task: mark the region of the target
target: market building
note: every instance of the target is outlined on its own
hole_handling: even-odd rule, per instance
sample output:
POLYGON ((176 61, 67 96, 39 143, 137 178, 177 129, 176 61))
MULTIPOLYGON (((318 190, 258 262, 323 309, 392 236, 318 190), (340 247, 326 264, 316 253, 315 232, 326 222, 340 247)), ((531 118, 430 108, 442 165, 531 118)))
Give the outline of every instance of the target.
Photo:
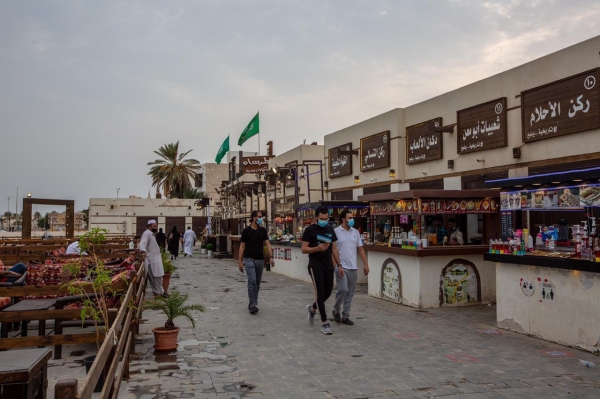
MULTIPOLYGON (((508 212, 500 203, 500 186, 492 184, 486 191, 486 182, 592 168, 600 165, 600 83, 598 51, 600 40, 598 36, 512 69, 411 106, 396 109, 325 136, 325 155, 330 199, 344 198, 367 201, 371 204, 371 222, 369 226, 369 295, 417 307, 447 306, 502 301, 505 296, 514 297, 513 283, 520 287, 516 272, 512 274, 496 259, 484 257, 490 239, 505 239, 519 229, 537 232, 540 227, 560 224, 575 225, 588 216, 597 216, 598 209, 577 203, 572 212, 560 212, 551 205, 536 212, 508 212), (456 219, 465 245, 445 245, 430 238, 435 216, 441 217, 444 227, 450 219, 456 219), (452 189, 456 194, 452 199, 448 194, 452 189), (411 243, 420 245, 419 249, 410 247, 411 243), (414 287, 421 287, 421 292, 414 292, 414 287)), ((560 338, 553 337, 551 331, 532 326, 526 318, 511 324, 511 312, 500 311, 498 321, 500 326, 575 345, 573 334, 562 334, 560 338)), ((590 272, 580 284, 562 285, 561 300, 570 298, 570 306, 590 309, 592 297, 583 295, 587 284, 600 275, 590 272)), ((525 264, 519 271, 530 280, 546 271, 542 268, 525 264)), ((598 338, 598 329, 595 325, 585 332, 587 345, 598 338)), ((543 184, 560 185, 565 182, 542 182, 535 180, 526 183, 531 190, 543 184)), ((536 302, 537 312, 546 313, 551 301, 536 302)), ((577 275, 573 265, 561 269, 577 275)), ((567 319, 560 328, 571 328, 567 319)), ((566 240, 570 245, 575 237, 571 235, 566 240)))

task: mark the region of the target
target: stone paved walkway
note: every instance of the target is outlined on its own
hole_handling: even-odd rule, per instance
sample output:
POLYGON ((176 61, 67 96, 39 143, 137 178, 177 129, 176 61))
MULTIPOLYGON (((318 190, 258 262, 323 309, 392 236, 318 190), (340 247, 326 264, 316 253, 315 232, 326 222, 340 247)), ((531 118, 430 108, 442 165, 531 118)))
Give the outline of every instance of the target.
POLYGON ((596 362, 598 358, 588 353, 521 335, 499 330, 495 326, 495 308, 486 306, 421 311, 368 297, 364 288, 355 297, 352 317, 357 324, 351 327, 332 324, 333 336, 320 334, 318 325, 309 326, 305 307, 313 297, 312 286, 274 273, 265 272, 259 303, 260 311, 256 316, 248 315, 245 279, 232 260, 213 260, 194 258, 177 260, 179 278, 171 279, 172 288, 190 295, 191 302, 205 304, 207 312, 198 315, 197 327, 194 331, 186 320, 177 320, 181 327, 179 351, 171 354, 154 355, 151 328, 161 325, 165 320, 154 311, 146 311, 136 356, 131 365, 132 377, 122 385, 120 398, 151 399, 161 393, 167 398, 415 398, 443 397, 465 399, 486 398, 600 398, 600 369, 581 366, 580 359, 596 362))

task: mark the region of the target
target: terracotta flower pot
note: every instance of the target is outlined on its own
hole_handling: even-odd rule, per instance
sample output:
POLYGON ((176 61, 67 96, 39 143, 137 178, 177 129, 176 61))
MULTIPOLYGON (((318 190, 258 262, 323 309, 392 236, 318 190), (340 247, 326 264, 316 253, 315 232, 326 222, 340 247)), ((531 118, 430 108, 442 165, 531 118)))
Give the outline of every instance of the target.
POLYGON ((165 327, 159 327, 152 330, 154 334, 155 338, 155 342, 154 349, 157 351, 171 351, 177 349, 178 345, 177 343, 178 333, 180 329, 176 328, 172 330, 165 330, 165 327))
POLYGON ((169 291, 168 290, 170 282, 171 274, 164 274, 162 282, 162 286, 165 293, 169 291))

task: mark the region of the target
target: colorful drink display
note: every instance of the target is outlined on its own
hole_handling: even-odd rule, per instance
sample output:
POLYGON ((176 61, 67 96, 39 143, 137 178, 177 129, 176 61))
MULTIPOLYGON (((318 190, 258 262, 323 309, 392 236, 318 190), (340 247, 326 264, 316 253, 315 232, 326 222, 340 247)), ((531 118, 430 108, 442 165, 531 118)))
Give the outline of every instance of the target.
MULTIPOLYGON (((556 252, 556 242, 559 241, 558 230, 551 226, 548 227, 540 226, 540 230, 537 234, 534 247, 534 240, 527 229, 514 231, 514 238, 510 238, 505 241, 493 239, 489 241, 489 253, 498 254, 509 254, 522 256, 537 249, 548 250, 556 252)), ((597 233, 596 228, 596 217, 589 217, 589 226, 587 221, 582 221, 582 226, 577 225, 572 227, 572 240, 568 241, 564 239, 560 240, 564 249, 564 243, 567 243, 566 247, 571 249, 570 256, 571 258, 591 261, 596 262, 600 262, 600 238, 597 233)))

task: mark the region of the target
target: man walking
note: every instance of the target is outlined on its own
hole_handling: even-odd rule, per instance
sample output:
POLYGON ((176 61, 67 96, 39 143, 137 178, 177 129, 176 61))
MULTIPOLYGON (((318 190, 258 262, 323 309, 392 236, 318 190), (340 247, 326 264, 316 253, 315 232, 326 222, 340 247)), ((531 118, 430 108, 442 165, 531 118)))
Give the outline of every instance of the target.
POLYGON ((342 272, 337 267, 335 273, 337 284, 337 288, 336 299, 333 311, 334 320, 339 324, 354 325, 354 322, 349 318, 352 300, 355 293, 358 276, 357 251, 360 256, 364 265, 364 272, 365 276, 369 274, 369 269, 360 234, 354 227, 354 217, 352 213, 345 208, 340 214, 340 226, 335 229, 337 240, 336 245, 339 252, 339 256, 342 272), (340 311, 343 303, 343 311, 340 317, 340 311))
POLYGON ((155 298, 160 296, 167 297, 169 296, 163 291, 162 283, 164 272, 161 254, 159 247, 154 236, 154 235, 158 230, 156 220, 149 220, 147 224, 147 230, 142 235, 139 244, 140 251, 145 254, 144 265, 148 274, 147 278, 153 292, 155 298))
POLYGON ((264 266, 264 252, 263 247, 267 247, 271 260, 271 267, 275 266, 273 261, 272 250, 266 229, 262 227, 263 221, 262 213, 256 210, 251 212, 251 225, 244 229, 241 236, 239 267, 240 272, 244 272, 244 266, 246 270, 249 302, 248 309, 251 314, 256 314, 259 310, 257 306, 261 280, 264 266))
MULTIPOLYGON (((325 301, 330 297, 333 287, 334 275, 334 268, 332 262, 332 254, 336 264, 339 265, 339 255, 337 247, 333 245, 337 240, 334 229, 329 224, 329 218, 328 209, 324 207, 319 207, 315 212, 316 222, 305 229, 302 239, 302 245, 301 252, 309 255, 308 271, 312 280, 316 298, 314 303, 307 306, 309 323, 314 325, 314 319, 317 308, 319 311, 322 323, 321 332, 327 335, 333 334, 332 333, 327 317, 325 306, 325 301)), ((343 274, 343 270, 340 266, 340 273, 343 274)))
POLYGON ((197 237, 189 225, 188 228, 183 237, 184 254, 184 258, 188 256, 192 257, 194 245, 195 245, 197 237))

